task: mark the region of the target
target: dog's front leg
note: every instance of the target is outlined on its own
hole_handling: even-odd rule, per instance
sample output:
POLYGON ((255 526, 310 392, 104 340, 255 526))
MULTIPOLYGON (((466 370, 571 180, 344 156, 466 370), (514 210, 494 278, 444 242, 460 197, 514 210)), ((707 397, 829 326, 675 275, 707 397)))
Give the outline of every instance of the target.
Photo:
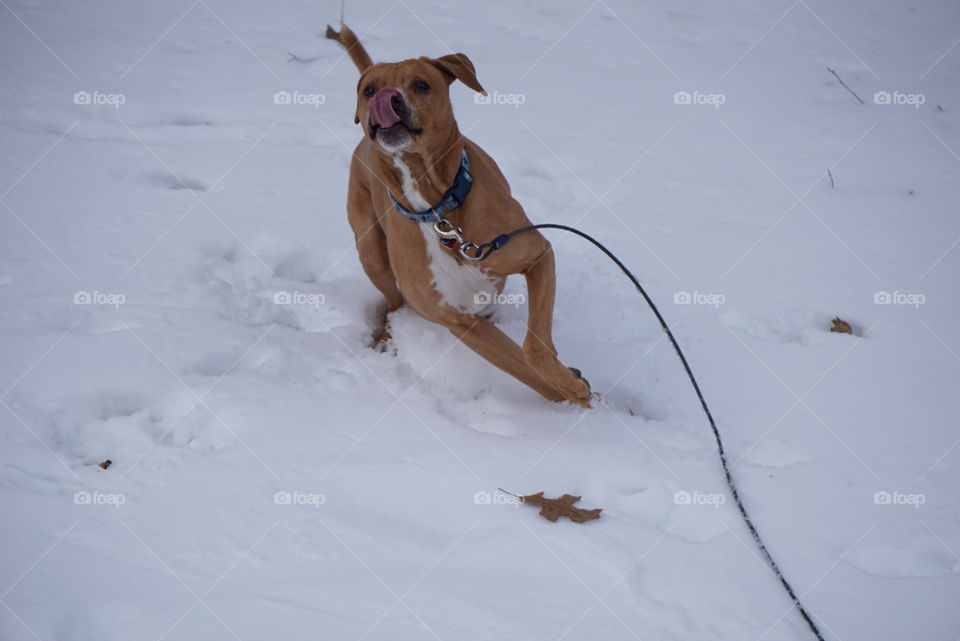
POLYGON ((585 380, 559 360, 552 338, 552 326, 556 287, 555 274, 555 263, 551 247, 547 245, 546 249, 524 270, 528 293, 528 315, 527 332, 523 346, 523 354, 526 361, 543 379, 557 389, 567 400, 585 407, 590 407, 591 393, 590 388, 585 380))
POLYGON ((374 286, 383 294, 386 305, 383 313, 374 332, 374 346, 381 346, 390 338, 387 315, 402 306, 404 300, 396 282, 396 278, 390 263, 385 234, 376 216, 368 189, 352 179, 349 187, 347 208, 349 222, 354 233, 357 252, 363 269, 374 286))
POLYGON ((443 324, 466 345, 489 362, 527 385, 551 401, 559 402, 567 398, 556 387, 547 381, 527 363, 519 346, 486 318, 463 314, 451 319, 438 320, 443 324))

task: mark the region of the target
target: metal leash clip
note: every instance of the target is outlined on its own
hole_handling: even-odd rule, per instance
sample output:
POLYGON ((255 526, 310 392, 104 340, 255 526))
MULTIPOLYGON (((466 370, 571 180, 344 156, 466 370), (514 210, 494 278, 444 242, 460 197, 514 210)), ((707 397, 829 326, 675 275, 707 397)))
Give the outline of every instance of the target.
POLYGON ((463 234, 461 229, 453 225, 448 221, 444 219, 438 219, 433 225, 434 231, 441 240, 456 240, 461 246, 464 242, 463 234))
POLYGON ((459 250, 460 255, 464 258, 471 261, 479 261, 483 260, 488 252, 484 252, 483 248, 471 242, 465 242, 460 245, 459 250), (467 252, 471 250, 475 251, 475 255, 471 255, 467 252))
POLYGON ((474 243, 465 240, 462 229, 455 226, 445 219, 439 219, 433 223, 433 228, 439 239, 446 244, 450 241, 455 241, 457 244, 457 249, 460 255, 465 259, 471 261, 479 261, 483 260, 488 252, 484 252, 482 248, 474 243))

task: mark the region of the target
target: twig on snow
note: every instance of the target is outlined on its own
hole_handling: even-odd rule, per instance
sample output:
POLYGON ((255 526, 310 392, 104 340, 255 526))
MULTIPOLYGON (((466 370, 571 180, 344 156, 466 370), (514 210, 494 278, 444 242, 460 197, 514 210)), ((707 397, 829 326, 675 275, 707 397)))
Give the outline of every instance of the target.
POLYGON ((827 67, 828 71, 834 75, 842 86, 849 92, 858 100, 860 104, 865 104, 863 100, 846 84, 832 68, 827 67))

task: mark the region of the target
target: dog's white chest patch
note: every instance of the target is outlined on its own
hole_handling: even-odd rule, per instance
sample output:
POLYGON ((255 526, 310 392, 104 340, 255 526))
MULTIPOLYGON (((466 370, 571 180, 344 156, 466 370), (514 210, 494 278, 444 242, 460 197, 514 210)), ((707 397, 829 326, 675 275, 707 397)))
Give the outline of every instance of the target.
MULTIPOLYGON (((439 294, 443 303, 450 307, 466 313, 478 313, 487 307, 496 296, 495 281, 486 276, 476 266, 460 263, 452 256, 451 251, 441 245, 434 231, 431 223, 418 223, 424 238, 434 287, 439 294)), ((398 155, 394 155, 394 164, 401 172, 404 194, 411 206, 418 210, 424 210, 431 207, 416 187, 413 181, 411 171, 398 155)))

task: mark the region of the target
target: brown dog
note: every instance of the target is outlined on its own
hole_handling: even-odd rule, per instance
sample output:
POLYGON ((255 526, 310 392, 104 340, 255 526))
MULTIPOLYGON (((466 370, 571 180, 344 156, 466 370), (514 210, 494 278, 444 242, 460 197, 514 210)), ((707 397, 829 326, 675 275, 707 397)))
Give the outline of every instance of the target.
POLYGON ((474 260, 477 245, 531 224, 494 161, 478 146, 461 135, 452 112, 448 86, 456 79, 484 95, 471 61, 463 54, 374 64, 352 31, 344 25, 339 34, 328 27, 327 36, 342 44, 360 71, 355 122, 362 124, 365 136, 352 154, 347 209, 361 263, 371 281, 386 299, 388 314, 407 302, 421 317, 444 326, 478 354, 552 401, 568 401, 590 408, 591 388, 578 372, 560 363, 552 338, 555 279, 554 257, 549 242, 537 232, 523 234, 481 262, 474 260), (500 291, 510 274, 524 274, 529 295, 527 332, 522 349, 486 318, 478 315, 500 291))

